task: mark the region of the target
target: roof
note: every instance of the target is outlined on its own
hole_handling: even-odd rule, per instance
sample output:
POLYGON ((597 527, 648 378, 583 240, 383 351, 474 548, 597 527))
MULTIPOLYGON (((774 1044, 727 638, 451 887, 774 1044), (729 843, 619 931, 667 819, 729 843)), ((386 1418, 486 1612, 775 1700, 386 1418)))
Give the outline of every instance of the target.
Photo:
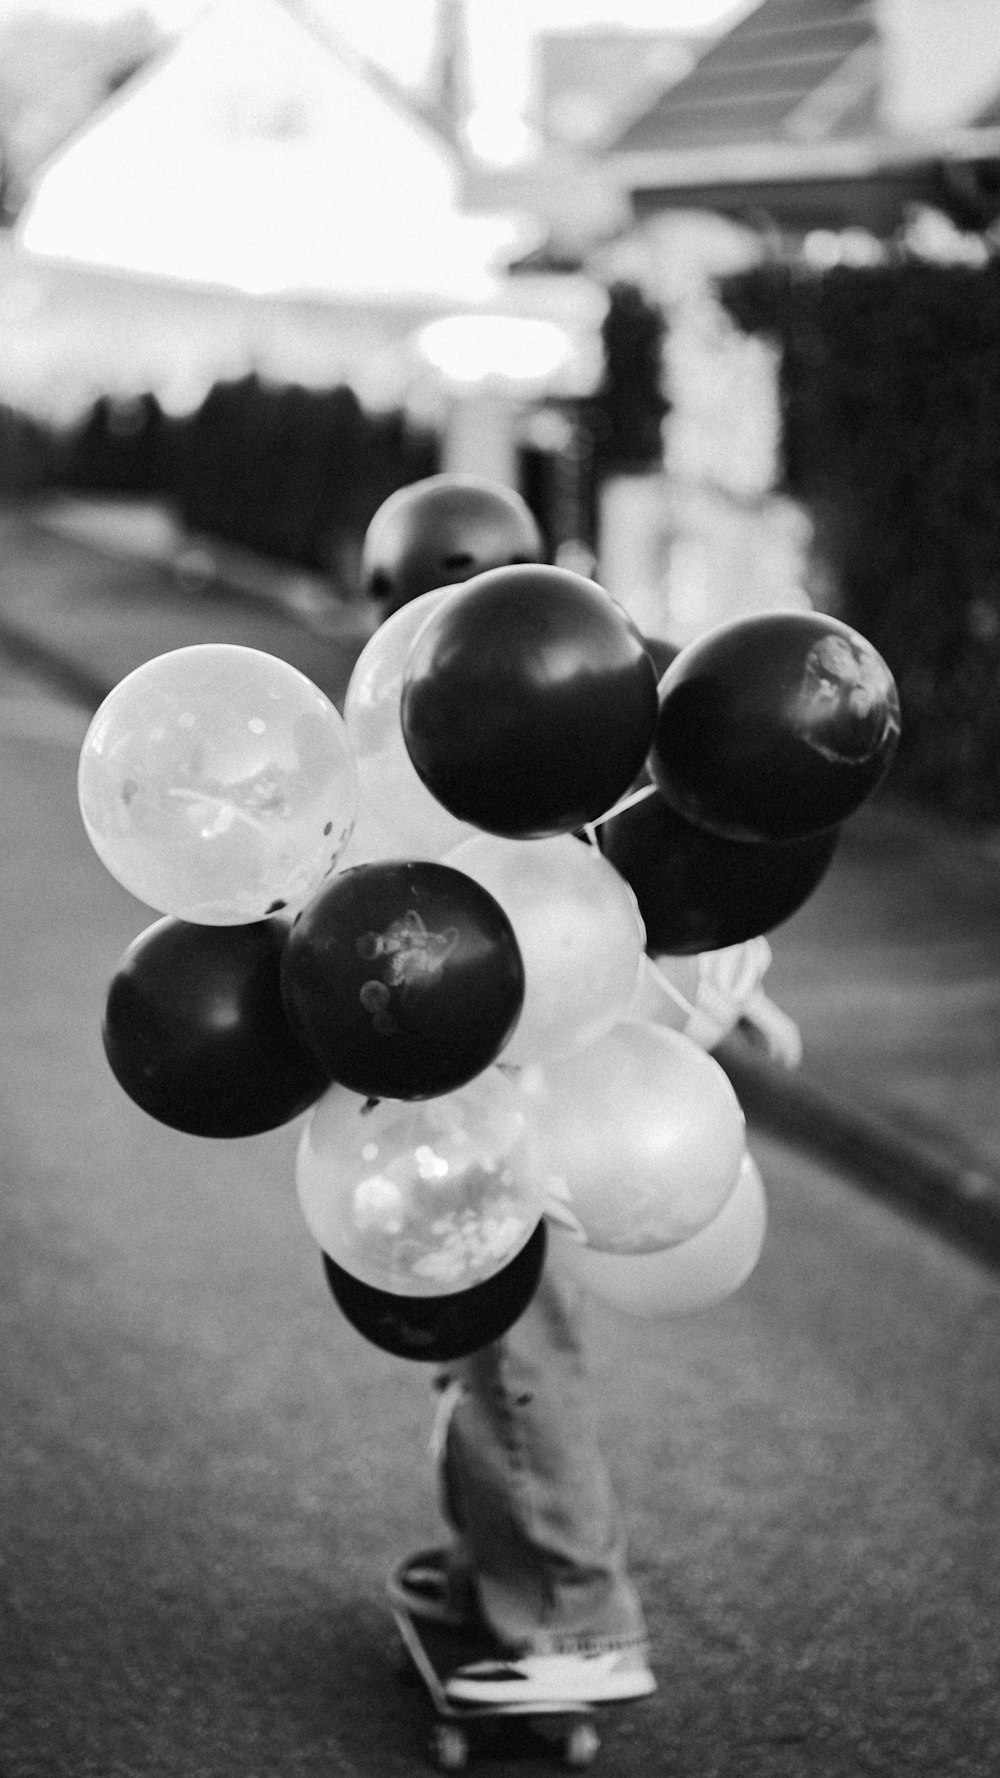
POLYGON ((871 0, 766 0, 708 48, 687 76, 667 89, 650 108, 632 122, 613 144, 613 152, 684 150, 772 140, 808 140, 872 127, 878 91, 878 40, 871 0))
POLYGON ((607 157, 640 215, 663 209, 710 209, 746 222, 804 230, 862 225, 880 236, 894 232, 914 205, 929 205, 946 211, 961 227, 982 228, 1000 213, 999 102, 968 127, 909 137, 892 134, 881 117, 881 44, 872 0, 764 0, 707 50, 690 74, 667 90, 616 139, 607 157))
POLYGON ((576 147, 601 147, 620 136, 628 123, 647 109, 664 90, 689 72, 707 39, 673 30, 637 30, 617 26, 540 32, 535 43, 539 121, 543 139, 576 147))
POLYGON ((517 239, 510 221, 460 213, 458 164, 437 133, 417 118, 392 84, 373 78, 371 66, 355 56, 297 0, 218 0, 199 15, 183 35, 125 86, 44 168, 15 231, 20 244, 33 253, 197 284, 230 286, 260 294, 307 292, 355 300, 460 304, 496 301, 499 262, 517 239))

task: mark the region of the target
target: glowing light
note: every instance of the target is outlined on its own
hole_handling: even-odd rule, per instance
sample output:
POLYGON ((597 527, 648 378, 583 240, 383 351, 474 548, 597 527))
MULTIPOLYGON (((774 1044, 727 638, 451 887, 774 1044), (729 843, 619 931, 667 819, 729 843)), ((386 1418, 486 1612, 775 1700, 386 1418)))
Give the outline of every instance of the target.
POLYGON ((513 383, 530 383, 547 379, 569 361, 573 348, 568 334, 554 322, 492 314, 444 317, 425 326, 417 336, 417 347, 428 362, 451 381, 464 384, 495 380, 513 383))

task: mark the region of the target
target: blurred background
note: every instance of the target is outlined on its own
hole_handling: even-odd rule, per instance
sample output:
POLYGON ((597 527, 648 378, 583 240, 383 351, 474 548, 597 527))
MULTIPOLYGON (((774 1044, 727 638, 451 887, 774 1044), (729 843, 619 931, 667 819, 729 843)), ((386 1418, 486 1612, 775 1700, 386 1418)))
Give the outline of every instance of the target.
POLYGON ((748 1283, 714 1311, 645 1326, 591 1303, 594 1386, 663 1680, 655 1701, 608 1729, 606 1778, 671 1769, 681 1778, 989 1777, 997 1771, 1000 1500, 1000 1096, 1000 7, 995 0, 44 0, 40 0, 0 0, 0 1399, 3 1657, 0 1745, 3 1778, 357 1778, 416 1770, 423 1697, 391 1684, 383 1578, 403 1552, 442 1535, 427 1457, 428 1376, 359 1338, 335 1306, 293 1192, 294 1124, 248 1141, 204 1141, 157 1122, 118 1088, 100 1039, 113 963, 153 916, 104 870, 79 821, 75 768, 91 712, 142 662, 189 643, 236 641, 294 664, 339 703, 376 619, 359 570, 367 524, 390 492, 442 469, 481 474, 519 489, 539 521, 548 558, 602 580, 648 636, 681 645, 737 614, 811 605, 852 622, 883 653, 901 689, 903 739, 884 791, 845 825, 824 881, 774 937, 765 993, 802 1035, 803 1066, 790 1074, 737 1029, 715 1051, 735 1083, 768 1194, 768 1241, 748 1283))
POLYGON ((681 643, 739 611, 808 602, 852 620, 885 653, 901 687, 906 721, 895 783, 923 802, 976 824, 1000 817, 998 726, 1000 491, 998 217, 1000 213, 1000 14, 992 0, 509 0, 243 0, 5 0, 0 7, 0 495, 48 522, 164 553, 195 577, 227 564, 251 579, 271 563, 293 572, 303 601, 357 601, 359 546, 369 518, 391 489, 439 469, 469 469, 518 486, 540 519, 551 559, 596 574, 649 631, 681 643))

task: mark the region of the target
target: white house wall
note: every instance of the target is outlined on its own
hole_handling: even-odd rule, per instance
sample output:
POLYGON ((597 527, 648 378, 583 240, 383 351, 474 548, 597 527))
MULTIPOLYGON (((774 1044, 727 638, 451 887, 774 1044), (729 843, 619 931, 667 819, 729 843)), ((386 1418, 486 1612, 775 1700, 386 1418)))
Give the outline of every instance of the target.
POLYGON ((221 0, 195 23, 178 44, 133 81, 46 167, 18 228, 23 246, 37 254, 259 293, 301 291, 404 301, 428 297, 457 303, 488 301, 496 292, 495 264, 516 242, 511 221, 460 215, 456 171, 443 143, 271 0, 221 0))

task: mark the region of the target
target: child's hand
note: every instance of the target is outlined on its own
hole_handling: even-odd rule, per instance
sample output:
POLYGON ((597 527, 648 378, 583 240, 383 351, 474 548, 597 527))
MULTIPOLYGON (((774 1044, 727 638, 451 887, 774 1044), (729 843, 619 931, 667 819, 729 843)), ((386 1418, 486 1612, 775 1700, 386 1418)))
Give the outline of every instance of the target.
POLYGON ((748 999, 741 1010, 739 1025, 752 1042, 760 1044, 772 1060, 789 1070, 794 1070, 800 1065, 803 1053, 802 1038, 797 1024, 758 988, 748 999))

